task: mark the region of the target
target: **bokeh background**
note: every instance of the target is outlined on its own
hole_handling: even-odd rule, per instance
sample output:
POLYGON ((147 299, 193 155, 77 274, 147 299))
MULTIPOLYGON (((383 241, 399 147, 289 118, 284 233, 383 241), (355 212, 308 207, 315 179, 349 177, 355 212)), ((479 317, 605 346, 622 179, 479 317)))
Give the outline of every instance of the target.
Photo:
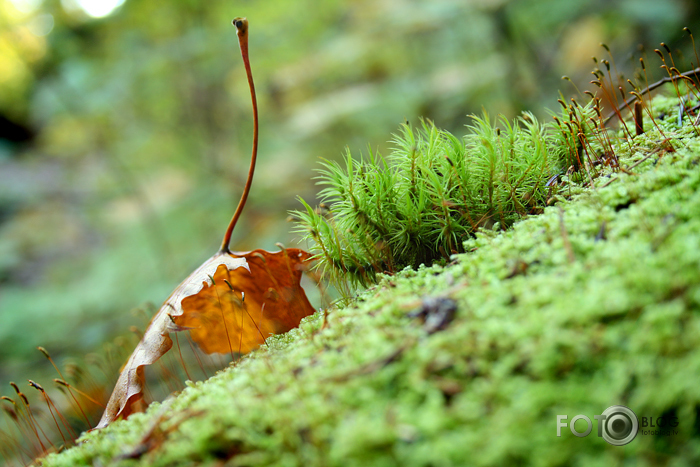
POLYGON ((619 72, 633 78, 641 57, 647 57, 649 80, 663 76, 653 50, 663 41, 670 46, 682 71, 698 64, 684 26, 700 33, 700 3, 695 0, 519 0, 297 0, 171 0, 0 0, 0 394, 11 392, 7 381, 35 379, 50 368, 35 346, 46 346, 59 363, 99 350, 135 325, 143 327, 152 309, 144 304, 159 304, 188 273, 215 252, 240 195, 250 156, 252 119, 247 85, 231 18, 246 15, 250 21, 250 54, 260 102, 261 127, 259 163, 251 196, 232 243, 234 250, 275 249, 275 242, 296 246, 287 211, 300 207, 296 197, 315 200, 314 171, 319 158, 339 159, 347 146, 356 155, 370 147, 387 153, 391 134, 401 122, 430 118, 439 126, 463 135, 469 114, 483 111, 512 117, 525 109, 547 119, 546 108, 555 108, 559 90, 566 98, 576 92, 564 74, 582 89, 588 89, 594 57, 609 58, 600 43, 609 45, 619 72))

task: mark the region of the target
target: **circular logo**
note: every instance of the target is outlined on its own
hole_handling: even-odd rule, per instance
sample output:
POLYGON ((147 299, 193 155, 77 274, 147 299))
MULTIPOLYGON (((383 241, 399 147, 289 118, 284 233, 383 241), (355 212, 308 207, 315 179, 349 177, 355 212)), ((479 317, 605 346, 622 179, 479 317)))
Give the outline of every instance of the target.
POLYGON ((635 413, 630 409, 624 406, 616 405, 608 408, 601 414, 606 417, 603 423, 602 436, 610 445, 621 446, 629 443, 637 436, 639 425, 638 420, 635 413))

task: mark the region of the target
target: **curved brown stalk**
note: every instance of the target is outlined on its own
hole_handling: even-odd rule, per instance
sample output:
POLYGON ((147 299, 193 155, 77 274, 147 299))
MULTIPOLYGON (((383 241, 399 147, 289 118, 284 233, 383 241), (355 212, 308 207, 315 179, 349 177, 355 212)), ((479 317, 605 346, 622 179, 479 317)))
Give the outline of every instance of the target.
POLYGON ((258 140, 258 115, 257 102, 254 84, 249 60, 248 45, 248 20, 245 18, 237 17, 232 22, 237 29, 237 33, 241 54, 246 72, 250 90, 253 110, 254 127, 253 138, 253 144, 251 162, 245 186, 236 210, 229 224, 223 239, 220 251, 223 253, 230 253, 229 246, 233 230, 244 208, 252 183, 257 158, 258 140))

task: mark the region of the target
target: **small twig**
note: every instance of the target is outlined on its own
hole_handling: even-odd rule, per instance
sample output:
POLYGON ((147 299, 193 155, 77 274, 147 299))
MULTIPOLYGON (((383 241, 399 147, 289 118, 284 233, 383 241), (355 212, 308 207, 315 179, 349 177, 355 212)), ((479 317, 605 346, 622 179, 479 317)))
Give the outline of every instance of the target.
POLYGON ((636 135, 638 136, 644 133, 643 121, 642 102, 638 100, 634 103, 634 118, 636 131, 636 135))
MULTIPOLYGON (((677 75, 665 77, 658 81, 650 85, 639 94, 643 95, 646 94, 655 89, 665 84, 687 78, 700 76, 700 67, 677 75)), ((607 116, 604 121, 604 125, 607 125, 614 117, 618 115, 626 108, 638 99, 636 96, 628 98, 628 99, 616 108, 616 110, 607 116)))

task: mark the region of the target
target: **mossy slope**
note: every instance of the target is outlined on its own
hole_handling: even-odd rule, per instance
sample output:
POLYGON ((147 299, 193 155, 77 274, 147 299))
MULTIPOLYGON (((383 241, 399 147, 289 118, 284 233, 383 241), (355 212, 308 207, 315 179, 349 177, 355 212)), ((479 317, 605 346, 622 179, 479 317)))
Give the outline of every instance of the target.
POLYGON ((645 158, 629 175, 621 173, 598 179, 594 189, 583 191, 502 233, 483 233, 467 244, 468 253, 457 256, 450 266, 407 270, 365 292, 354 305, 330 311, 326 327, 320 313, 306 320, 299 329, 270 340, 269 345, 207 381, 195 384, 164 404, 154 404, 147 412, 83 437, 83 444, 40 461, 45 466, 100 465, 360 465, 492 465, 697 465, 700 461, 700 171, 700 145, 690 127, 674 133, 675 152, 651 152, 657 145, 650 136, 622 162, 626 167, 645 158), (678 416, 675 436, 640 435, 625 447, 611 446, 594 434, 579 439, 566 429, 556 437, 556 414, 594 416, 615 403, 629 406, 639 417, 678 416), (431 333, 419 318, 411 317, 428 297, 453 299, 457 306, 456 318, 443 329, 431 333))

